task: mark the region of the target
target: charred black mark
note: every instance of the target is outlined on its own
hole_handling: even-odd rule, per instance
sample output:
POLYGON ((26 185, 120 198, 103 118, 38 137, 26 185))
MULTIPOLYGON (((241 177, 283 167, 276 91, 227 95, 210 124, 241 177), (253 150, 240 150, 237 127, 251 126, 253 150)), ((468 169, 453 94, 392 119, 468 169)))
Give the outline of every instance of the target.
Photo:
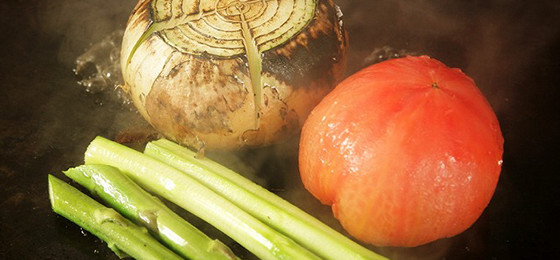
POLYGON ((183 62, 178 64, 171 69, 167 75, 164 76, 167 78, 172 78, 176 76, 182 69, 185 63, 186 62, 183 62))
POLYGON ((336 80, 332 68, 341 61, 344 55, 344 51, 346 43, 345 33, 341 31, 338 21, 337 14, 323 2, 317 6, 317 17, 328 17, 327 21, 320 19, 313 19, 308 25, 306 30, 295 36, 289 41, 282 45, 263 55, 263 70, 273 75, 278 79, 292 86, 297 86, 308 87, 317 79, 322 79, 327 82, 333 82, 336 80))
POLYGON ((318 38, 308 41, 307 46, 301 46, 293 50, 290 57, 279 55, 273 52, 268 52, 264 54, 263 63, 263 70, 275 76, 279 79, 293 86, 299 86, 306 87, 311 85, 311 82, 318 78, 325 78, 329 81, 333 80, 334 75, 329 73, 325 74, 326 70, 328 72, 333 65, 338 63, 341 55, 339 48, 338 42, 333 35, 323 35, 318 38), (333 53, 336 55, 325 55, 325 53, 333 53))

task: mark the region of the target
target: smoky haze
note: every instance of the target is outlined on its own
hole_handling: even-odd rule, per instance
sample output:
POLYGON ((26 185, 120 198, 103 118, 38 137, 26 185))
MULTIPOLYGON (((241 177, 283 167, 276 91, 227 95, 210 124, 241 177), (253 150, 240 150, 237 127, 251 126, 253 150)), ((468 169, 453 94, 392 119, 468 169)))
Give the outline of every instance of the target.
MULTIPOLYGON (((460 68, 475 80, 498 113, 507 107, 515 97, 509 92, 507 87, 521 80, 523 73, 533 62, 560 31, 557 21, 550 19, 555 15, 541 15, 545 13, 555 14, 560 10, 560 4, 556 1, 527 4, 520 1, 495 0, 491 1, 426 1, 422 0, 402 1, 359 1, 340 0, 336 1, 344 13, 344 23, 350 34, 350 47, 348 75, 369 64, 379 61, 379 53, 411 54, 415 55, 426 54, 438 59, 450 66, 460 68)), ((60 62, 68 66, 75 66, 76 58, 86 50, 115 31, 124 29, 127 18, 137 1, 131 0, 110 1, 92 0, 81 1, 60 0, 44 2, 40 4, 45 11, 39 14, 39 24, 45 33, 59 36, 62 42, 57 56, 60 62)))
POLYGON ((77 57, 93 44, 97 43, 107 36, 115 31, 124 29, 128 17, 136 3, 134 0, 118 0, 114 1, 96 0, 86 0, 82 1, 68 0, 57 0, 53 1, 43 1, 40 5, 41 9, 45 11, 38 14, 40 25, 44 32, 58 36, 62 42, 58 51, 58 59, 64 64, 72 67, 77 57))
POLYGON ((526 71, 550 44, 556 40, 560 31, 558 19, 553 18, 560 12, 560 1, 508 1, 504 0, 486 1, 435 1, 414 0, 410 1, 362 1, 358 4, 354 1, 338 1, 345 13, 344 20, 349 31, 351 44, 349 72, 353 72, 366 64, 357 62, 362 57, 366 57, 377 49, 387 45, 397 51, 429 55, 440 60, 449 66, 461 68, 465 73, 473 78, 487 97, 494 108, 498 113, 508 108, 514 98, 511 88, 518 82, 522 81, 526 71))

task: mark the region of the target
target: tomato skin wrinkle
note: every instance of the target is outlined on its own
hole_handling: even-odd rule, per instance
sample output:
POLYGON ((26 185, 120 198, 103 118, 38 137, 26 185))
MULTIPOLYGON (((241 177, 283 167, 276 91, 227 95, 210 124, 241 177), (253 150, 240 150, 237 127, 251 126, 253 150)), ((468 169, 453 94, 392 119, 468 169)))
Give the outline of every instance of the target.
POLYGON ((427 56, 393 59, 370 66, 345 79, 314 108, 301 131, 299 162, 301 178, 305 188, 323 203, 332 206, 333 213, 348 233, 361 241, 379 246, 416 246, 459 234, 471 226, 483 212, 493 195, 501 170, 504 140, 495 113, 473 80, 458 69, 450 68, 438 61, 427 56))

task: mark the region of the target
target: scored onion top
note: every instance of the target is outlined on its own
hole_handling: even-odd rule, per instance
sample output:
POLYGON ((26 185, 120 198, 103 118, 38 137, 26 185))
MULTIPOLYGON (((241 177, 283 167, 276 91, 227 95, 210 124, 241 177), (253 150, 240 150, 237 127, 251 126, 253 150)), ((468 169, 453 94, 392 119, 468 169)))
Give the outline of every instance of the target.
POLYGON ((154 25, 168 43, 185 53, 196 55, 207 54, 222 57, 229 57, 244 54, 255 50, 247 50, 251 48, 257 48, 259 52, 264 52, 285 42, 304 28, 313 17, 316 5, 315 1, 303 0, 282 1, 274 0, 228 0, 206 1, 181 1, 153 0, 152 5, 154 25))

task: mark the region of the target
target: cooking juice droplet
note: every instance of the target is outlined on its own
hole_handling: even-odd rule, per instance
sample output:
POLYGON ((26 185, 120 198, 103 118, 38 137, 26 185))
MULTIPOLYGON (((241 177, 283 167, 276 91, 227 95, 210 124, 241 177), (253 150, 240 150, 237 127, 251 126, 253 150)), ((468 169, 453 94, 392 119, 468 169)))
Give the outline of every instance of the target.
POLYGON ((98 93, 115 87, 123 82, 119 65, 120 51, 120 41, 122 38, 124 32, 121 30, 117 30, 104 38, 99 42, 94 44, 78 57, 75 61, 75 67, 73 70, 78 80, 78 84, 84 87, 86 92, 91 93, 98 93))

